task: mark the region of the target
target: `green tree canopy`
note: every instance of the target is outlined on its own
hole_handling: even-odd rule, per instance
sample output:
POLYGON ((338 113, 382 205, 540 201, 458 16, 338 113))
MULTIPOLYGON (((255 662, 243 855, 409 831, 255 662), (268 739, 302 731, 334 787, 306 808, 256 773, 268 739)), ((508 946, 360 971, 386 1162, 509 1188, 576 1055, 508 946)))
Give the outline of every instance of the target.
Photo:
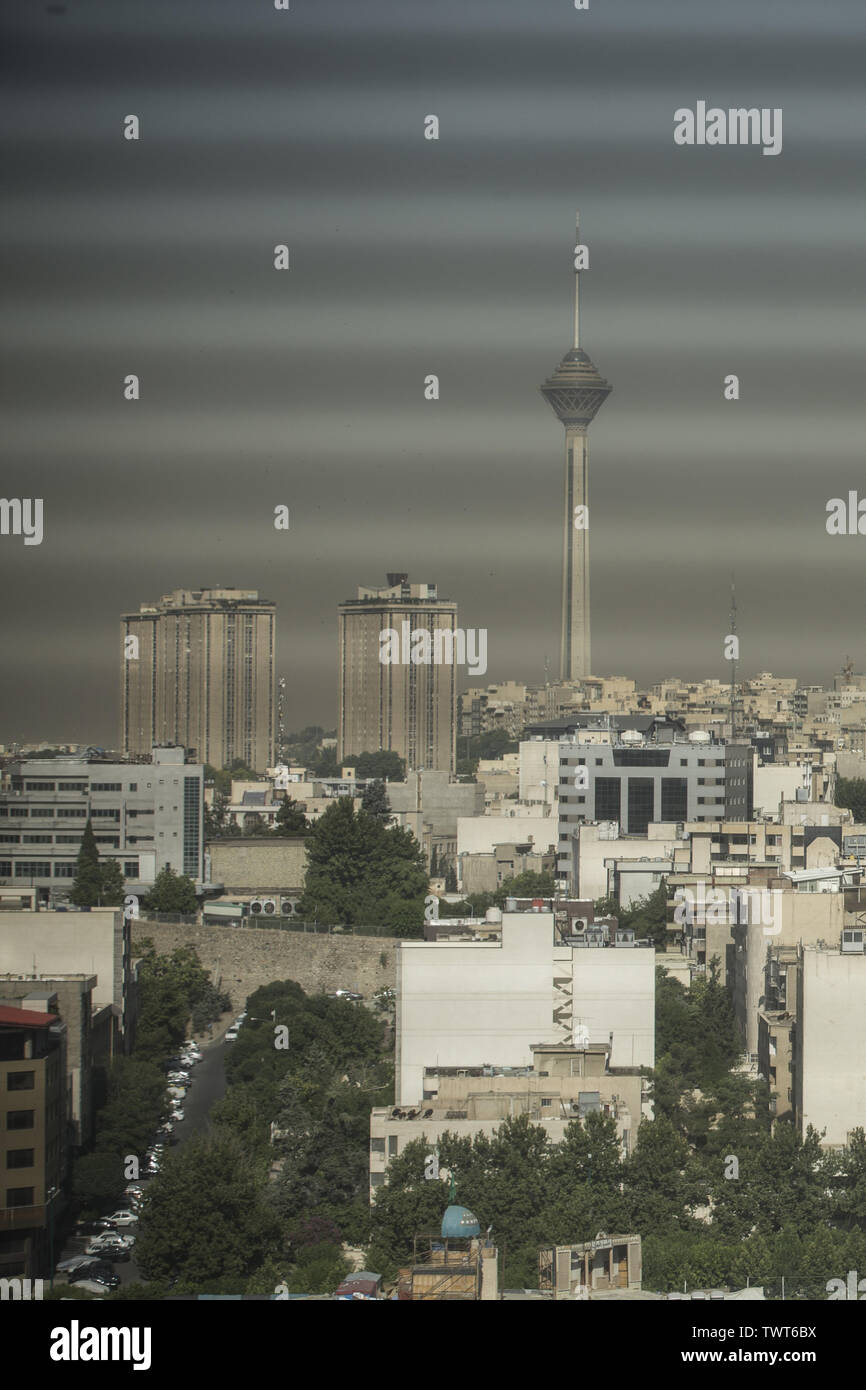
POLYGON ((278 1253, 280 1240, 278 1221, 266 1202, 261 1179, 236 1138, 223 1133, 195 1136, 168 1157, 160 1174, 149 1184, 148 1201, 141 1214, 136 1249, 137 1262, 146 1278, 166 1280, 177 1275, 199 1287, 208 1280, 245 1278, 270 1255, 278 1253))
POLYGON ((191 914, 197 912, 198 906, 193 880, 188 875, 180 875, 170 866, 166 866, 157 876, 152 888, 143 900, 143 906, 149 911, 159 913, 172 913, 191 914))
POLYGON ((88 817, 83 834, 76 865, 76 873, 72 883, 69 896, 72 903, 78 906, 98 906, 100 899, 103 882, 99 854, 90 817, 88 817))
POLYGON ((284 793, 275 821, 275 833, 280 836, 303 836, 309 831, 309 825, 305 813, 305 806, 284 793))
MULTIPOLYGON (((369 814, 386 819, 392 814, 384 782, 378 779, 367 784, 362 799, 362 809, 369 814)), ((431 873, 434 871, 431 864, 431 873)))
POLYGON ((313 826, 307 838, 308 863, 304 893, 298 909, 307 919, 335 925, 380 925, 389 933, 420 936, 423 930, 424 900, 428 885, 422 852, 410 831, 397 827, 386 828, 379 818, 362 810, 356 814, 350 797, 337 799, 313 826))
POLYGON ((356 776, 360 779, 376 778, 381 780, 400 781, 405 779, 406 762, 396 752, 389 750, 381 750, 373 752, 365 752, 358 755, 351 755, 343 759, 343 766, 356 768, 356 776))

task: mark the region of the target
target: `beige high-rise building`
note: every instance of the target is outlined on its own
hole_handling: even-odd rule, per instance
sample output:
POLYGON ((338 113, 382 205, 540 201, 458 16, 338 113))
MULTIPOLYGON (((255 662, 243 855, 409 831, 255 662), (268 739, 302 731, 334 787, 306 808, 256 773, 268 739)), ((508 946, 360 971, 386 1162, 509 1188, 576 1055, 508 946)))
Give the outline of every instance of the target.
POLYGON ((153 744, 177 744, 195 751, 197 760, 222 769, 238 758, 260 773, 274 763, 274 722, 275 604, 260 598, 256 590, 215 588, 190 591, 177 590, 153 604, 143 604, 138 614, 123 615, 122 672, 122 748, 127 755, 149 755, 153 744))
POLYGON ((436 585, 408 583, 408 574, 389 573, 385 588, 358 587, 358 598, 339 604, 340 684, 338 740, 338 761, 353 754, 391 749, 406 760, 408 773, 428 768, 454 772, 456 752, 457 667, 460 657, 456 603, 438 599, 436 585), (386 633, 392 633, 393 650, 389 651, 386 633))

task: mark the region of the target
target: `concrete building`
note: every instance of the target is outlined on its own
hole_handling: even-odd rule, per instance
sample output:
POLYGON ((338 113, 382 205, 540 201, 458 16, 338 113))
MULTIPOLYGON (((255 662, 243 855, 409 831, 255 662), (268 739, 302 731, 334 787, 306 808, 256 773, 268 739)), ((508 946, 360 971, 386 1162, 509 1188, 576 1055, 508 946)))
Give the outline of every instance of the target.
POLYGON ((622 731, 611 744, 586 744, 576 736, 560 745, 559 790, 559 875, 577 892, 574 838, 578 825, 587 822, 615 823, 623 835, 646 837, 651 822, 679 823, 751 818, 751 787, 752 749, 747 745, 715 742, 709 733, 698 731, 689 735, 658 738, 637 729, 622 731))
POLYGON ((846 1147, 855 1128, 866 1128, 866 1017, 862 1002, 866 999, 866 959, 863 930, 851 928, 834 936, 828 932, 824 943, 804 943, 800 953, 794 1052, 794 1107, 796 1124, 802 1137, 810 1124, 822 1134, 822 1145, 826 1148, 846 1147))
POLYGON ((459 782, 444 771, 425 770, 409 774, 405 782, 387 782, 386 791, 395 824, 410 830, 424 850, 429 868, 434 852, 440 873, 451 867, 457 870, 458 848, 458 826, 461 819, 480 819, 484 810, 485 790, 480 782, 459 782))
POLYGON ((541 1043, 610 1043, 610 1068, 654 1066, 654 950, 623 939, 621 945, 607 944, 603 933, 592 933, 579 944, 569 944, 556 937, 553 912, 504 912, 498 941, 402 941, 398 950, 396 1000, 396 1104, 417 1105, 437 1094, 439 1069, 490 1065, 524 1067, 532 1065, 533 1047, 541 1043))
POLYGON ((260 598, 256 590, 214 588, 174 591, 152 604, 143 604, 137 614, 123 615, 121 659, 122 713, 121 747, 126 754, 146 755, 153 744, 179 743, 201 761, 222 769, 238 758, 258 772, 274 762, 275 604, 260 598))
POLYGON ((169 867, 201 884, 203 864, 203 766, 185 763, 182 747, 153 747, 149 761, 114 763, 97 757, 79 758, 30 759, 11 764, 8 789, 0 794, 0 884, 37 888, 40 902, 65 901, 74 878, 82 834, 90 818, 101 858, 117 860, 131 895, 147 891, 163 868, 169 867))
POLYGON ((252 837, 218 839, 210 842, 208 851, 210 872, 213 883, 222 885, 226 893, 248 899, 260 893, 294 898, 302 892, 306 874, 307 856, 306 842, 303 837, 272 839, 252 837))
MULTIPOLYGON (((471 1138, 480 1133, 492 1135, 507 1118, 524 1114, 543 1129, 553 1144, 562 1141, 569 1125, 595 1112, 614 1118, 624 1157, 631 1152, 641 1118, 645 1084, 637 1068, 610 1071, 610 1042, 583 1046, 540 1044, 530 1048, 534 1061, 529 1067, 476 1066, 439 1068, 435 1078, 437 1089, 419 1106, 377 1108, 372 1111, 370 1127, 370 1199, 387 1180, 387 1165, 412 1142, 423 1138, 434 1152, 443 1133, 471 1138)), ((434 1077, 427 1077, 424 1082, 434 1085, 434 1077)))
POLYGON ((45 1013, 23 1000, 23 1007, 0 1006, 0 1277, 46 1273, 50 1260, 50 1227, 62 1205, 62 1189, 67 1170, 67 1126, 69 1115, 65 1056, 66 1028, 54 1013, 45 1013))
POLYGON ((92 1008, 96 1016, 108 1008, 116 1021, 116 1050, 128 1052, 133 1042, 137 1009, 137 990, 131 955, 131 924, 120 909, 95 908, 84 912, 44 911, 3 912, 0 922, 0 993, 10 980, 29 979, 32 988, 47 988, 66 977, 96 977, 92 988, 92 1008))
POLYGON ((570 1245, 543 1247, 539 1253, 539 1290, 553 1294, 554 1300, 590 1299, 592 1295, 615 1290, 642 1290, 642 1264, 641 1237, 637 1235, 606 1235, 600 1232, 596 1240, 570 1245))
MULTIPOLYGON (((575 254, 574 343, 552 375, 539 388, 565 430, 565 455, 561 648, 561 679, 566 680, 589 676, 591 672, 590 585, 588 534, 588 429, 612 389, 580 346, 579 305, 580 257, 575 254)), ((580 242, 578 217, 575 239, 580 242)))
POLYGON ((119 1037, 112 1005, 107 1005, 95 1010, 92 997, 98 977, 83 974, 35 978, 7 974, 0 977, 0 1004, 57 1015, 66 1028, 66 1047, 65 1060, 69 1099, 70 1143, 75 1149, 87 1145, 93 1137, 95 1113, 105 1102, 107 1094, 107 1069, 116 1053, 119 1037))
POLYGON ((457 603, 438 599, 436 585, 410 584, 406 573, 390 573, 385 588, 359 587, 357 598, 339 605, 339 690, 338 762, 351 755, 382 750, 395 751, 405 760, 408 772, 434 768, 454 774, 456 753, 457 671, 457 603), (382 633, 396 631, 403 660, 383 662, 382 633), (430 646, 430 659, 416 663, 411 656, 411 634, 422 631, 430 646))
POLYGON ((490 854, 461 855, 459 884, 463 893, 470 894, 489 892, 493 893, 505 882, 526 872, 543 873, 555 873, 556 857, 552 848, 548 853, 540 853, 530 841, 514 841, 496 846, 490 854))
POLYGON ((788 946, 812 946, 822 942, 839 942, 844 924, 844 895, 840 893, 814 893, 798 891, 788 878, 768 878, 767 888, 779 894, 775 901, 776 921, 771 924, 753 921, 731 924, 729 928, 734 945, 733 972, 728 971, 728 986, 732 989, 734 1012, 747 1054, 758 1062, 759 1013, 767 1006, 767 973, 770 949, 788 946))

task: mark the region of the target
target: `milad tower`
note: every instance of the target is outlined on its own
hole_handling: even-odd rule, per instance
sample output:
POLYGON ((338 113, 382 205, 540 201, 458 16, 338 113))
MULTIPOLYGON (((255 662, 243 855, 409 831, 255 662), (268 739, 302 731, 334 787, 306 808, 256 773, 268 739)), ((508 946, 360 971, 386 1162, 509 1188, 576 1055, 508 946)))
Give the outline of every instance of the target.
POLYGON ((561 656, 561 680, 578 679, 591 674, 589 554, 588 539, 588 428, 613 388, 601 377, 593 362, 579 344, 579 294, 580 264, 583 254, 580 242, 578 214, 576 225, 574 321, 574 346, 563 358, 555 371, 539 388, 565 429, 565 462, 561 656))

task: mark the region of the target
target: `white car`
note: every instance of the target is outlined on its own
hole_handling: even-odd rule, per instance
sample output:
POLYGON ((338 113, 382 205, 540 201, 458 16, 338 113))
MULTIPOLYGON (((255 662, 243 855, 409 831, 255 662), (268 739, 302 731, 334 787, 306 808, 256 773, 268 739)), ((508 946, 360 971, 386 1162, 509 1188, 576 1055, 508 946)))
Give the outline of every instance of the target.
POLYGON ((185 1117, 185 1112, 181 1107, 172 1111, 172 1116, 173 1120, 179 1122, 183 1121, 185 1117))
POLYGON ((190 1082, 189 1074, 185 1072, 170 1072, 167 1078, 170 1083, 174 1085, 181 1085, 188 1086, 190 1082))
POLYGON ((234 1042, 238 1036, 238 1028, 235 1026, 231 1026, 226 1032, 224 1036, 224 1042, 234 1042))
POLYGON ((127 1208, 117 1210, 100 1221, 101 1225, 113 1227, 121 1227, 130 1226, 136 1223, 138 1219, 135 1213, 131 1209, 127 1208))

